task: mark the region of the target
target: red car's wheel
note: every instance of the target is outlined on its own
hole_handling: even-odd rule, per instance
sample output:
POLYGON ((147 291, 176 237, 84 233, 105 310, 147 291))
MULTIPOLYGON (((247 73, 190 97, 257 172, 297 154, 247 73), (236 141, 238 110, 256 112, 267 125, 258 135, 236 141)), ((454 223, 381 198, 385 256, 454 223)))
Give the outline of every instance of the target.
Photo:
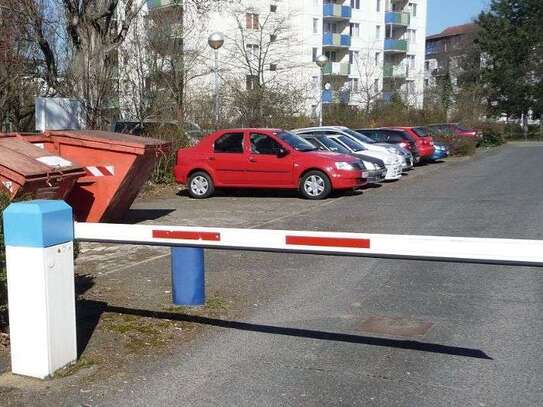
POLYGON ((210 197, 214 192, 214 184, 212 178, 205 172, 196 172, 191 174, 187 185, 189 194, 193 198, 198 199, 202 199, 210 197))
POLYGON ((331 184, 329 179, 323 172, 319 171, 310 171, 305 174, 301 177, 299 188, 301 193, 305 198, 313 200, 318 200, 326 198, 330 193, 332 189, 331 184))

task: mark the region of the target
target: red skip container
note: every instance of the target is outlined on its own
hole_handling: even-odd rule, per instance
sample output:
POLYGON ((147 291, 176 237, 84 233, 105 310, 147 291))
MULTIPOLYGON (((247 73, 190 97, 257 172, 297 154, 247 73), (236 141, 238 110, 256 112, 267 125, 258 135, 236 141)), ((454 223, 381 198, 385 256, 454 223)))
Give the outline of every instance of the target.
POLYGON ((169 150, 169 144, 160 140, 109 132, 80 130, 82 131, 48 131, 38 135, 25 136, 29 141, 48 152, 77 163, 84 167, 86 174, 78 180, 66 200, 73 207, 76 220, 84 222, 109 222, 121 219, 134 201, 145 182, 149 179, 158 158, 169 150))
POLYGON ((18 137, 0 137, 0 187, 8 194, 11 199, 26 196, 36 199, 66 199, 78 179, 86 174, 84 169, 77 164, 61 157, 47 152, 18 137))

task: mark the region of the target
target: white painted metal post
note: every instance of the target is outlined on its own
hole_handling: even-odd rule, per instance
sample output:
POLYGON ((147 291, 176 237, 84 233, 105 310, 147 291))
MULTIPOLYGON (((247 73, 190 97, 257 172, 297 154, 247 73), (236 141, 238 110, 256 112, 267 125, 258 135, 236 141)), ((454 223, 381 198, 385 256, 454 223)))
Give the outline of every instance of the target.
POLYGON ((32 201, 12 204, 3 213, 7 271, 12 373, 43 379, 51 375, 56 371, 77 359, 73 250, 73 221, 71 208, 62 201, 32 201))

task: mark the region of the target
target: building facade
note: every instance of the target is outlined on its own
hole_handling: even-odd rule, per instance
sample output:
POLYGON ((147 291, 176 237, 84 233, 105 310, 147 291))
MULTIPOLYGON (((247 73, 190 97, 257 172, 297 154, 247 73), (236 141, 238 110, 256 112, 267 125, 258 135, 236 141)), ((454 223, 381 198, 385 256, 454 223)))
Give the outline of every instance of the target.
MULTIPOLYGON (((424 94, 424 74, 427 0, 239 0, 225 3, 196 18, 185 15, 184 30, 190 29, 190 33, 183 38, 183 49, 199 50, 201 57, 197 63, 200 73, 187 85, 189 93, 203 90, 213 91, 213 52, 206 43, 209 34, 218 30, 226 35, 224 46, 219 50, 221 82, 238 81, 240 87, 251 89, 258 86, 286 86, 304 95, 307 113, 317 114, 321 95, 324 103, 344 103, 366 109, 378 101, 390 101, 395 95, 414 107, 422 107, 424 94), (322 88, 319 89, 321 70, 315 62, 319 55, 326 55, 329 61, 322 69, 322 88)), ((146 2, 150 12, 171 6, 174 0, 155 0, 146 2)))
POLYGON ((448 27, 440 33, 434 35, 428 36, 426 40, 425 83, 425 88, 431 88, 435 86, 442 80, 446 78, 450 81, 452 89, 459 87, 459 79, 465 69, 465 57, 469 55, 472 51, 474 46, 474 41, 479 27, 473 23, 457 26, 448 27))

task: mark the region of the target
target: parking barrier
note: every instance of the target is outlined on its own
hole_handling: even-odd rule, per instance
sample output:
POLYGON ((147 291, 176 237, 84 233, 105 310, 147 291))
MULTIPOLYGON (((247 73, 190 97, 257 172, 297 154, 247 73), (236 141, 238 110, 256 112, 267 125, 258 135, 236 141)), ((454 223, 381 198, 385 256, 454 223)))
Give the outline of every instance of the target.
POLYGON ((76 360, 76 339, 74 285, 73 240, 110 243, 167 246, 172 247, 172 295, 174 303, 188 305, 204 304, 205 298, 204 249, 217 249, 346 256, 475 263, 505 265, 543 266, 543 240, 525 240, 446 237, 303 231, 253 229, 83 223, 74 223, 70 207, 61 201, 33 201, 11 204, 4 213, 4 228, 7 264, 12 367, 13 373, 44 379, 58 369, 76 360))

